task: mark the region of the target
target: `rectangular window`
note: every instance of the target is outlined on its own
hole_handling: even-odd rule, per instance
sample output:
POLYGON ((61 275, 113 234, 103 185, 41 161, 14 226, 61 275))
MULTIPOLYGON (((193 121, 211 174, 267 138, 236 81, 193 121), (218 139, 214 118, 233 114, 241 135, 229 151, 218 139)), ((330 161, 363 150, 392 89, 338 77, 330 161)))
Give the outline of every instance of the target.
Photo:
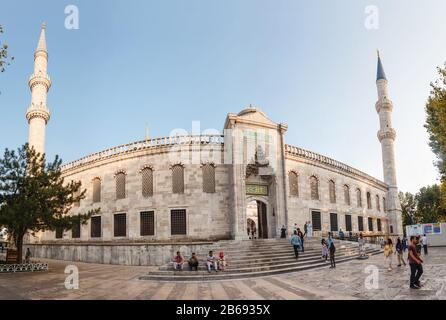
POLYGON ((317 211, 312 211, 312 220, 313 230, 316 231, 320 231, 321 229, 321 224, 322 226, 321 219, 321 213, 317 211))
POLYGON ((186 210, 184 209, 177 210, 179 209, 175 210, 171 210, 171 235, 185 235, 187 234, 186 229, 187 231, 186 224, 186 210))
POLYGON ((335 213, 330 213, 330 230, 333 231, 338 231, 338 221, 337 214, 335 213))
POLYGON ((345 215, 345 225, 346 231, 352 231, 352 222, 351 215, 345 215))
POLYGON ((153 236, 154 234, 154 211, 149 211, 145 212, 141 212, 140 215, 140 235, 143 236, 153 236))
POLYGON ((101 216, 95 216, 91 218, 91 237, 93 238, 97 238, 101 237, 101 216))
POLYGON ((56 235, 55 234, 56 239, 62 239, 63 237, 63 228, 58 227, 55 231, 56 235))
POLYGON ((364 231, 363 218, 362 216, 358 216, 358 231, 364 231))
POLYGON ((80 219, 78 218, 72 229, 72 238, 80 238, 81 228, 81 226, 80 219))
POLYGON ((126 235, 126 213, 122 213, 118 214, 114 214, 114 237, 125 237, 126 235))
POLYGON ((377 219, 377 229, 380 233, 382 230, 381 219, 377 219))
POLYGON ((371 217, 369 217, 368 220, 368 229, 369 231, 373 231, 373 221, 371 217))

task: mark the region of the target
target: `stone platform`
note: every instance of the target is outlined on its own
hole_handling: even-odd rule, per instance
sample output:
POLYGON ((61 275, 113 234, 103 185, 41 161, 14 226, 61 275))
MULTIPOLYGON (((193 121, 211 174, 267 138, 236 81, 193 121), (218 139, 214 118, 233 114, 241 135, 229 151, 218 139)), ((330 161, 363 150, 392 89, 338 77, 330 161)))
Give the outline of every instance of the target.
POLYGON ((13 299, 95 299, 182 300, 186 299, 197 300, 208 300, 212 299, 231 300, 259 299, 264 300, 300 300, 304 299, 321 300, 331 299, 412 300, 446 300, 446 248, 431 248, 428 256, 424 258, 424 274, 421 279, 423 286, 421 290, 413 290, 408 287, 409 267, 396 267, 388 272, 382 255, 375 255, 366 260, 353 260, 338 265, 336 269, 330 269, 326 266, 319 268, 272 276, 238 280, 198 282, 170 282, 149 280, 143 281, 137 279, 156 267, 106 265, 50 260, 45 260, 50 265, 50 271, 42 273, 21 273, 0 275, 0 300, 13 299), (79 289, 69 290, 65 288, 64 283, 67 275, 64 271, 67 265, 75 265, 79 271, 79 289), (364 284, 369 274, 365 271, 371 267, 376 267, 379 275, 378 289, 367 289, 364 284))
MULTIPOLYGON (((305 238, 305 252, 299 252, 299 259, 296 260, 293 248, 290 243, 289 239, 275 239, 236 241, 221 241, 217 243, 211 248, 214 252, 215 257, 221 250, 225 253, 227 265, 224 271, 214 272, 209 273, 206 268, 205 259, 207 255, 207 251, 198 251, 197 255, 200 262, 198 271, 189 271, 187 264, 182 271, 174 271, 171 263, 166 264, 155 271, 152 271, 147 275, 140 277, 141 280, 186 281, 208 281, 250 278, 299 271, 314 268, 322 267, 329 265, 328 261, 324 261, 321 257, 320 238, 305 238)), ((358 244, 353 242, 335 240, 336 252, 336 259, 337 263, 349 261, 358 257, 358 244)), ((366 252, 369 255, 381 253, 381 249, 373 245, 367 245, 366 252)))

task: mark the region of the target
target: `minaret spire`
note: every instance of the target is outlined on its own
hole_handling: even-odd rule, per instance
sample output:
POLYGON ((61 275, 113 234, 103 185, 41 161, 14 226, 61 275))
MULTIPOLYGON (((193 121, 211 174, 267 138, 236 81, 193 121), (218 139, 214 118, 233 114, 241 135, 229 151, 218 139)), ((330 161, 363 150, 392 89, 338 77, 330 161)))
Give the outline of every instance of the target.
POLYGON ((381 79, 387 80, 382 63, 380 56, 379 50, 377 50, 378 63, 377 66, 377 81, 381 79))
POLYGON ((31 93, 31 103, 27 111, 26 116, 29 126, 29 136, 28 141, 29 145, 35 149, 38 153, 43 154, 45 151, 45 133, 46 125, 50 118, 50 113, 47 104, 47 94, 51 86, 51 80, 47 74, 48 54, 46 44, 46 34, 45 36, 46 25, 43 21, 41 28, 40 36, 36 50, 34 54, 34 72, 30 77, 28 83, 31 93))
POLYGON ((389 218, 389 233, 395 235, 403 235, 401 213, 401 208, 398 196, 398 191, 396 175, 396 167, 395 160, 394 143, 396 136, 396 132, 392 126, 392 116, 393 104, 388 96, 387 79, 385 75, 380 56, 378 51, 378 69, 376 82, 378 94, 378 100, 375 106, 380 119, 380 129, 377 135, 382 147, 382 155, 384 182, 388 185, 388 189, 385 206, 387 214, 389 218))
POLYGON ((42 22, 41 29, 41 31, 37 47, 35 52, 38 53, 36 52, 42 51, 47 53, 46 40, 46 36, 45 32, 46 28, 46 23, 44 22, 42 22))

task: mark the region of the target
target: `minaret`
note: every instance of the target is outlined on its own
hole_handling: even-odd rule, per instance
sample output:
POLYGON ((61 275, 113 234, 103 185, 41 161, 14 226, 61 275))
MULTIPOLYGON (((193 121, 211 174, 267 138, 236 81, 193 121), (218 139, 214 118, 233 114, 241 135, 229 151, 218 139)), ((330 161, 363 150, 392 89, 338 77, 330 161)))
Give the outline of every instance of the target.
POLYGON ((396 175, 395 155, 394 148, 394 143, 396 136, 396 132, 392 127, 392 123, 391 119, 393 107, 393 103, 388 96, 388 90, 387 86, 388 82, 384 71, 380 56, 378 51, 378 56, 377 77, 376 82, 378 94, 378 100, 376 104, 376 110, 379 116, 380 124, 380 129, 377 135, 382 147, 382 156, 384 181, 388 186, 388 190, 385 207, 386 207, 389 223, 388 230, 390 234, 399 235, 403 235, 400 201, 399 203, 396 175))
POLYGON ((40 37, 34 56, 34 72, 30 77, 28 82, 31 92, 31 103, 25 115, 29 125, 29 134, 28 143, 38 152, 42 154, 45 152, 45 129, 50 117, 50 113, 46 103, 47 99, 47 94, 51 85, 51 81, 47 73, 48 54, 46 46, 46 39, 45 34, 46 24, 42 22, 40 37))

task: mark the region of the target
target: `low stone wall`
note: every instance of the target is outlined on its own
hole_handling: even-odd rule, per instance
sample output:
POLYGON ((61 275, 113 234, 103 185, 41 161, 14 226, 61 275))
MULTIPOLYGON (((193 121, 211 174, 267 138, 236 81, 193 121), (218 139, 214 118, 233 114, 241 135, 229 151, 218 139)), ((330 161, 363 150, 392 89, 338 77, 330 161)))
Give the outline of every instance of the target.
POLYGON ((178 250, 185 256, 189 256, 192 252, 201 253, 205 253, 213 248, 214 242, 200 242, 198 243, 190 243, 164 244, 160 243, 154 244, 106 244, 25 244, 23 249, 30 248, 33 259, 42 258, 93 263, 142 266, 160 266, 169 262, 178 250))

